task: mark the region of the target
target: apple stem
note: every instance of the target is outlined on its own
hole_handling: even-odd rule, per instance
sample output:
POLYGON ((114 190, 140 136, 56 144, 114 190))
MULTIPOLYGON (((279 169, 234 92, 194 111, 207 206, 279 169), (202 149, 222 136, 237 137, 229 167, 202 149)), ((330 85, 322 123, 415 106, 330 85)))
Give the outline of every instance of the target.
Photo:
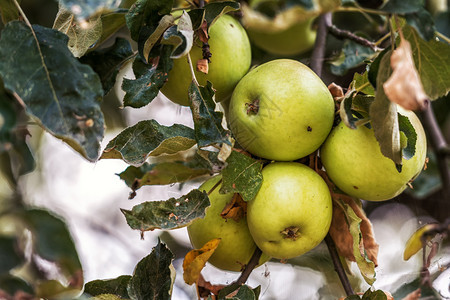
POLYGON ((354 295, 355 293, 350 283, 343 267, 340 259, 334 242, 329 232, 325 238, 325 241, 335 268, 336 273, 337 273, 340 280, 347 295, 347 296, 354 295))
POLYGON ((245 267, 240 276, 236 281, 235 284, 241 285, 245 283, 253 270, 258 264, 261 256, 262 252, 257 246, 251 258, 245 267))

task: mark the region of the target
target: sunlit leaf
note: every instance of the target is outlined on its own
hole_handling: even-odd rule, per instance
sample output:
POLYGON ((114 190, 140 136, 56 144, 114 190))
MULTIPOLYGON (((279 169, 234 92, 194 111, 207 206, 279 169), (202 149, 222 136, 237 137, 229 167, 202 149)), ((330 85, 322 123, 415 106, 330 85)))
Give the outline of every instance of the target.
POLYGON ((380 149, 383 155, 391 159, 396 164, 397 168, 401 168, 402 160, 402 155, 400 143, 400 134, 399 130, 397 109, 396 104, 389 100, 386 95, 383 88, 383 84, 389 77, 391 73, 390 60, 391 53, 387 53, 381 60, 377 78, 377 88, 374 102, 373 103, 370 108, 370 112, 371 124, 376 138, 380 146, 380 149))
POLYGON ((26 105, 26 112, 31 116, 49 132, 67 143, 89 160, 96 161, 104 131, 104 122, 103 115, 100 109, 100 101, 103 95, 101 83, 97 75, 89 66, 81 64, 73 56, 67 47, 67 36, 57 31, 36 25, 31 29, 21 22, 14 21, 7 24, 1 35, 0 44, 0 72, 6 88, 16 93, 26 105), (17 43, 18 39, 22 43, 17 43))
POLYGON ((77 21, 72 13, 63 7, 61 7, 54 21, 53 28, 65 34, 69 37, 68 46, 70 50, 75 57, 80 57, 84 55, 90 47, 98 41, 102 34, 102 27, 101 16, 97 15, 82 23, 77 22, 77 21))
POLYGON ((124 106, 130 106, 136 108, 140 108, 150 103, 158 94, 160 89, 167 80, 169 72, 172 69, 173 63, 170 57, 172 50, 172 45, 160 45, 157 47, 153 47, 148 59, 149 63, 146 64, 138 57, 134 60, 133 69, 136 79, 123 78, 122 88, 126 93, 124 100, 124 106))
POLYGON ((354 77, 351 86, 357 91, 363 93, 367 95, 374 96, 375 92, 374 88, 370 82, 368 78, 368 76, 369 72, 367 71, 362 74, 356 73, 355 72, 354 77))
POLYGON ((374 100, 375 97, 361 94, 356 94, 356 89, 351 93, 347 93, 346 97, 341 101, 340 108, 340 116, 343 122, 350 128, 355 129, 359 126, 361 122, 366 122, 368 118, 369 114, 370 107, 374 100))
POLYGON ((89 294, 95 296, 103 294, 113 294, 119 296, 124 299, 128 298, 127 286, 132 276, 127 275, 123 275, 113 279, 101 280, 96 280, 86 283, 84 288, 84 292, 89 294))
POLYGON ((70 285, 66 285, 57 280, 44 280, 36 284, 35 292, 37 296, 41 299, 74 299, 79 295, 81 290, 82 284, 74 287, 70 285))
POLYGON ((222 127, 223 112, 215 111, 216 104, 213 99, 214 95, 214 91, 211 82, 208 81, 206 87, 198 86, 193 82, 192 82, 189 88, 190 107, 192 111, 194 122, 195 137, 200 148, 218 143, 226 143, 231 145, 230 138, 230 132, 222 127))
POLYGON ((24 262, 24 258, 19 249, 17 239, 14 237, 0 236, 0 274, 7 273, 12 269, 20 264, 24 262))
POLYGON ((187 194, 179 198, 173 198, 163 201, 150 201, 134 206, 131 211, 123 209, 121 211, 125 216, 128 224, 132 229, 144 231, 159 229, 173 229, 183 227, 188 225, 196 219, 204 217, 206 208, 210 205, 210 201, 206 192, 202 192, 198 189, 194 189, 187 194))
POLYGON ((0 12, 1 20, 3 24, 6 24, 11 21, 20 19, 19 18, 19 12, 17 8, 12 0, 0 0, 0 12))
POLYGON ((114 87, 117 75, 120 70, 133 56, 133 52, 130 43, 125 39, 121 38, 117 38, 114 44, 110 47, 95 51, 90 52, 82 57, 80 60, 82 63, 90 65, 97 74, 99 75, 105 95, 114 87))
POLYGON ((406 40, 408 40, 411 45, 414 60, 416 68, 419 74, 426 94, 433 100, 448 94, 450 90, 450 81, 447 79, 450 78, 450 55, 443 55, 446 53, 450 53, 450 45, 433 39, 428 42, 422 39, 412 27, 406 25, 403 28, 403 33, 406 40))
POLYGON ((252 200, 256 195, 262 184, 263 179, 261 171, 262 169, 262 165, 261 161, 256 160, 242 153, 233 150, 227 161, 227 164, 225 168, 221 173, 223 182, 220 191, 222 193, 227 193, 232 192, 241 194, 243 200, 248 201, 252 200))
MULTIPOLYGON (((438 224, 428 224, 423 226, 414 232, 411 236, 406 243, 405 248, 403 254, 403 258, 404 260, 408 260, 414 255, 422 249, 423 249, 424 245, 422 241, 423 236, 426 232, 434 229, 438 227, 438 224)), ((431 236, 424 238, 424 242, 431 240, 431 236)))
POLYGON ((173 154, 190 148, 195 144, 194 131, 189 127, 179 124, 175 124, 169 127, 161 125, 155 120, 144 120, 133 126, 127 128, 109 142, 100 158, 103 159, 122 159, 131 165, 138 166, 142 165, 149 156, 157 156, 163 154, 173 154))
POLYGON ((153 248, 151 253, 139 262, 136 267, 130 280, 128 287, 128 293, 131 299, 133 300, 156 299, 167 300, 171 299, 172 290, 175 278, 175 270, 172 264, 174 256, 167 246, 158 240, 158 244, 153 248))
POLYGON ((185 257, 183 261, 183 276, 184 280, 187 284, 191 285, 197 282, 199 278, 200 274, 206 263, 211 256, 217 248, 220 242, 220 238, 216 238, 208 242, 199 249, 195 249, 188 252, 185 257))

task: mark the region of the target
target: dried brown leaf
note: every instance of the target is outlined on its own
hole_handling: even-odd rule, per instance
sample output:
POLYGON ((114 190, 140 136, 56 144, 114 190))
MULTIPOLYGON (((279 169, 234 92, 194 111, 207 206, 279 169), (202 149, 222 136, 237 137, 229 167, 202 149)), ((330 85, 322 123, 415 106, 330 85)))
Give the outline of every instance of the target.
MULTIPOLYGON (((341 255, 351 261, 356 261, 353 252, 353 238, 349 230, 348 220, 347 219, 345 213, 340 205, 336 204, 337 201, 333 201, 333 217, 330 229, 330 234, 332 237, 340 254, 341 255)), ((362 234, 362 243, 363 249, 360 251, 365 251, 367 258, 373 262, 377 267, 377 258, 379 247, 375 239, 371 222, 367 217, 361 206, 356 203, 354 199, 346 195, 334 194, 333 197, 337 197, 352 208, 356 215, 361 219, 360 230, 362 234)))
POLYGON ((204 279, 204 277, 200 274, 199 278, 197 282, 197 288, 199 297, 203 298, 207 298, 210 295, 218 295, 218 294, 222 288, 223 289, 226 285, 219 284, 215 285, 212 284, 204 279))
POLYGON ((197 35, 200 41, 204 43, 208 43, 209 37, 208 33, 208 29, 206 20, 204 20, 201 26, 196 32, 197 35))
POLYGON ((206 263, 220 243, 220 239, 213 239, 205 244, 202 248, 189 251, 186 255, 183 262, 183 278, 187 284, 191 285, 199 280, 200 274, 206 263))
POLYGON ((328 89, 333 97, 335 99, 344 97, 344 93, 342 87, 338 85, 333 82, 328 87, 328 89))
POLYGON ((399 47, 395 50, 393 52, 390 59, 391 66, 393 71, 390 77, 383 85, 384 91, 389 100, 409 110, 420 110, 425 108, 429 98, 425 93, 423 86, 413 60, 412 51, 410 43, 401 35, 401 41, 399 47))
POLYGON ((208 74, 209 70, 209 64, 207 59, 199 59, 196 64, 196 67, 197 71, 201 72, 205 74, 208 74))
POLYGON ((236 193, 235 193, 231 201, 227 203, 222 212, 221 211, 221 216, 226 219, 232 219, 237 222, 238 222, 244 217, 245 217, 247 209, 247 202, 245 202, 242 198, 240 194, 236 193))

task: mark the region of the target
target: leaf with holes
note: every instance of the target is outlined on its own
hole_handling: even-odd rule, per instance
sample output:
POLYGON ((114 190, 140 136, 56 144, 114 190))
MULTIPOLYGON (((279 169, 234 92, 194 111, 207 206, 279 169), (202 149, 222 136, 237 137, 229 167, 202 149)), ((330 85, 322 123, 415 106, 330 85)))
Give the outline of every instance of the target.
POLYGON ((260 189, 263 180, 261 171, 262 169, 262 163, 242 153, 233 150, 227 161, 227 165, 222 172, 223 183, 219 193, 227 193, 232 192, 241 194, 243 200, 248 201, 252 200, 260 189))
POLYGON ((26 112, 33 118, 47 131, 56 137, 63 140, 90 161, 97 160, 101 142, 104 132, 104 120, 100 105, 103 92, 99 77, 89 66, 81 64, 72 54, 67 47, 67 36, 55 30, 36 25, 31 29, 21 22, 14 21, 7 24, 1 35, 0 44, 0 74, 3 78, 5 88, 16 93, 22 99, 26 106, 26 112))
POLYGON ((210 205, 210 202, 207 193, 194 188, 194 190, 179 198, 173 198, 163 201, 150 201, 134 206, 131 211, 123 209, 121 211, 125 216, 128 224, 132 229, 144 231, 159 229, 174 229, 184 227, 188 225, 196 219, 204 217, 206 208, 210 205))
POLYGON ((157 156, 163 154, 174 154, 180 151, 186 150, 192 147, 195 143, 194 131, 189 127, 179 124, 175 124, 169 127, 161 125, 156 120, 144 120, 133 126, 127 128, 109 142, 102 154, 100 159, 122 159, 131 165, 137 166, 142 165, 149 156, 157 156))

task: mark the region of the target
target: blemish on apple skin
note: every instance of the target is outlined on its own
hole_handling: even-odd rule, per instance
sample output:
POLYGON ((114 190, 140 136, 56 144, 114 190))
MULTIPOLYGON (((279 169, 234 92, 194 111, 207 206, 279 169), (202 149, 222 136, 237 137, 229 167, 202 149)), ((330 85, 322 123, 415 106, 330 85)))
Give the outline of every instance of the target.
POLYGON ((307 126, 307 131, 310 132, 312 131, 312 128, 309 126, 307 126))
POLYGON ((353 186, 354 189, 358 189, 358 187, 357 186, 353 186))
POLYGON ((245 103, 245 107, 246 109, 247 115, 254 114, 254 115, 258 114, 259 109, 259 105, 260 101, 259 99, 255 99, 253 102, 249 103, 245 103))

